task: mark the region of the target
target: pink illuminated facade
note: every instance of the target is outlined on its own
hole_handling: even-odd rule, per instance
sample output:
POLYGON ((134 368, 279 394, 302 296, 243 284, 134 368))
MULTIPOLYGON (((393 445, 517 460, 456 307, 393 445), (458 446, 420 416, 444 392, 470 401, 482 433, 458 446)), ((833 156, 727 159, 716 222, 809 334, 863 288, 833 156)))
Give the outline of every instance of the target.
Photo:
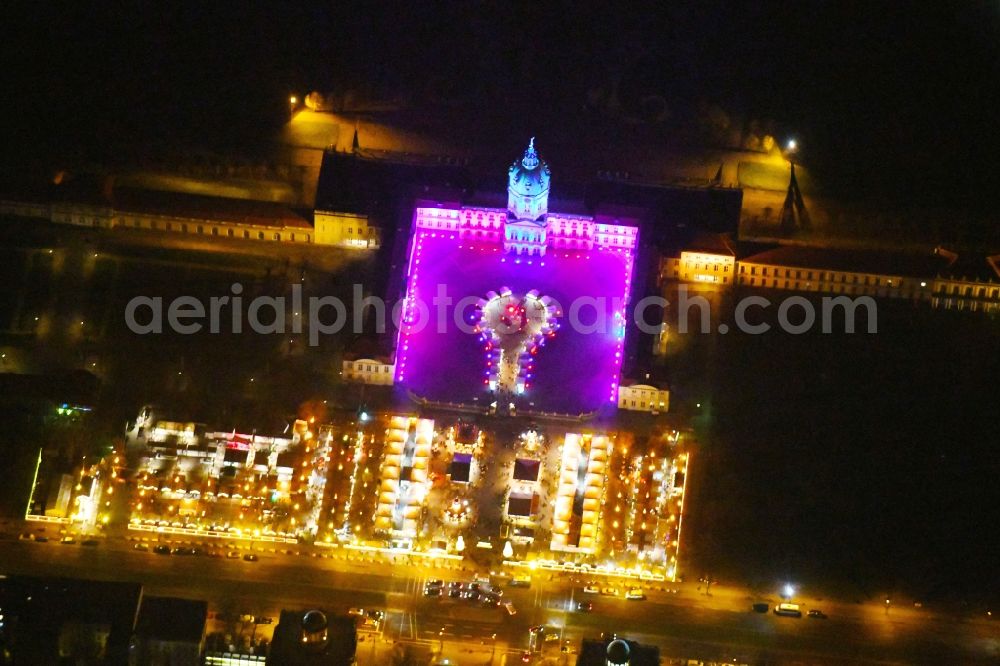
MULTIPOLYGON (((566 312, 577 298, 606 302, 606 310, 594 315, 607 324, 600 331, 574 331, 567 325, 540 354, 536 343, 526 344, 527 353, 513 393, 540 407, 547 405, 552 411, 589 412, 605 405, 617 406, 619 380, 638 231, 634 220, 603 216, 574 215, 548 211, 549 169, 535 152, 532 141, 523 158, 509 169, 508 209, 443 204, 418 206, 414 211, 406 291, 397 346, 396 380, 418 395, 433 400, 468 402, 472 398, 484 404, 508 382, 501 381, 493 334, 484 337, 484 305, 498 285, 507 285, 502 296, 518 306, 544 294, 566 312), (447 285, 454 300, 472 296, 472 306, 458 318, 478 328, 456 337, 450 332, 427 333, 430 304, 440 284, 447 285), (468 346, 478 347, 478 363, 468 357, 468 346), (482 360, 484 342, 488 358, 482 360), (565 394, 579 395, 578 401, 565 394)), ((548 323, 543 337, 548 340, 552 331, 548 323)))
POLYGON ((451 233, 461 240, 496 244, 497 250, 516 255, 541 256, 554 250, 585 251, 596 249, 611 249, 633 254, 638 240, 638 227, 618 223, 617 219, 575 215, 547 215, 543 226, 535 225, 540 233, 522 239, 517 234, 522 231, 523 225, 509 219, 506 210, 464 207, 459 208, 421 207, 414 211, 413 229, 451 233))

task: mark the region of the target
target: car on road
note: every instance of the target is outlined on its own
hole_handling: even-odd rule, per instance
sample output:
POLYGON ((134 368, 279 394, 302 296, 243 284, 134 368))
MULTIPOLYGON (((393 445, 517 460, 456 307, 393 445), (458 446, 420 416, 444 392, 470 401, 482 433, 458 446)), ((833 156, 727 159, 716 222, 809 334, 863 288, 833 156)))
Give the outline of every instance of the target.
POLYGON ((381 622, 385 617, 385 611, 381 610, 374 609, 366 611, 365 615, 370 618, 377 622, 381 622))
POLYGON ((365 611, 361 608, 353 607, 348 609, 348 615, 355 616, 365 616, 365 611))
POLYGON ((501 604, 501 599, 500 595, 493 592, 485 592, 480 594, 480 600, 483 605, 489 607, 499 607, 501 604))
POLYGON ((599 594, 600 590, 596 586, 588 585, 583 588, 583 593, 590 594, 599 594))
POLYGON ((259 560, 259 558, 256 554, 250 553, 246 553, 248 554, 243 555, 243 560, 246 561, 251 562, 255 562, 259 560))
POLYGON ((765 602, 758 602, 753 604, 752 603, 752 608, 753 612, 760 613, 767 613, 770 608, 769 604, 765 602))
POLYGON ((575 605, 575 610, 578 612, 583 612, 588 613, 593 610, 593 602, 579 601, 575 605))
POLYGON ((442 588, 438 587, 425 587, 424 592, 424 597, 438 597, 442 596, 442 588))
POLYGON ((44 543, 48 542, 49 538, 43 535, 37 535, 33 538, 35 542, 44 543))
POLYGON ((235 551, 230 551, 226 554, 227 559, 239 559, 241 556, 239 552, 235 551))
POLYGON ((619 591, 615 588, 611 587, 601 588, 600 593, 601 595, 610 596, 618 596, 619 591))
POLYGON ((510 616, 514 616, 517 612, 512 602, 505 602, 504 607, 510 616))
POLYGON ((530 587, 531 583, 531 577, 527 575, 522 575, 514 578, 510 581, 509 585, 512 587, 530 587))
POLYGON ((171 551, 170 547, 164 544, 160 544, 154 547, 153 552, 160 555, 170 555, 171 551))
POLYGON ((827 619, 828 616, 820 610, 816 609, 812 609, 807 612, 807 617, 811 618, 820 619, 827 619))
POLYGON ((627 591, 625 598, 629 600, 645 600, 646 596, 642 590, 637 588, 634 588, 627 591))
POLYGON ((801 610, 799 605, 794 603, 779 603, 774 608, 773 612, 775 615, 799 618, 802 616, 801 610))
POLYGON ((531 661, 532 657, 531 653, 528 651, 523 651, 521 655, 521 659, 522 663, 528 663, 531 661))
POLYGON ((149 545, 145 543, 140 542, 133 545, 133 550, 148 552, 149 550, 149 545))
POLYGON ((461 588, 451 588, 448 593, 449 598, 460 598, 462 594, 461 588))
POLYGON ((66 535, 68 536, 65 536, 60 539, 60 543, 65 544, 73 544, 77 541, 76 540, 73 536, 66 535))
POLYGON ((442 580, 438 579, 429 580, 425 583, 425 587, 441 587, 445 584, 442 580))
POLYGON ((84 539, 80 545, 86 547, 94 547, 99 545, 99 541, 95 539, 84 539))
POLYGON ((188 556, 196 554, 193 548, 183 547, 175 547, 172 552, 174 555, 183 556, 188 556))

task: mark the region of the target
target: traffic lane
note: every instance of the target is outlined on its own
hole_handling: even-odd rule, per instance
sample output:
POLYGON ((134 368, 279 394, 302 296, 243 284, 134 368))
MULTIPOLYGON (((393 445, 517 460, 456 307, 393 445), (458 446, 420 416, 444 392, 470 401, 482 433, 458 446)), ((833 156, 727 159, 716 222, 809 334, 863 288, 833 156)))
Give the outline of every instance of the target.
POLYGON ((487 609, 501 619, 498 623, 473 621, 470 608, 421 597, 415 580, 372 573, 360 574, 335 570, 327 559, 287 563, 276 557, 250 562, 220 558, 161 556, 148 552, 63 545, 55 543, 10 542, 0 547, 0 567, 9 572, 42 575, 63 575, 144 582, 148 593, 221 599, 278 600, 292 608, 316 605, 339 609, 354 605, 396 607, 417 613, 421 628, 436 623, 466 623, 483 637, 496 633, 514 645, 526 642, 527 627, 535 623, 563 624, 586 635, 597 635, 604 631, 638 632, 678 640, 727 646, 745 645, 784 652, 833 653, 857 659, 908 658, 928 654, 952 654, 957 642, 966 645, 962 631, 950 635, 945 628, 920 632, 919 636, 887 618, 885 625, 858 625, 829 620, 779 618, 769 615, 717 610, 652 601, 631 601, 594 595, 592 613, 568 613, 563 610, 570 594, 577 596, 571 585, 561 586, 557 580, 536 590, 511 588, 506 596, 521 609, 516 616, 504 618, 501 609, 487 609), (532 605, 537 599, 550 599, 548 604, 539 608, 532 605), (901 652, 900 643, 911 646, 901 652))
POLYGON ((359 575, 355 573, 323 569, 311 565, 287 564, 262 558, 257 562, 198 556, 159 555, 149 552, 94 548, 48 543, 17 542, 0 546, 0 568, 9 573, 36 575, 69 576, 107 580, 128 580, 142 583, 150 594, 177 594, 181 596, 206 596, 198 592, 224 593, 238 597, 244 587, 255 595, 261 592, 249 588, 267 587, 286 597, 347 607, 362 604, 384 606, 386 594, 405 590, 406 580, 398 577, 375 574, 359 575))
POLYGON ((845 621, 778 617, 773 615, 699 608, 685 608, 673 605, 605 598, 595 602, 593 613, 566 613, 567 627, 585 632, 606 631, 609 627, 626 627, 629 634, 635 632, 658 636, 683 644, 722 645, 734 650, 752 647, 759 655, 772 653, 808 655, 814 658, 853 661, 905 661, 911 663, 947 663, 947 655, 953 662, 958 654, 964 659, 987 662, 994 657, 974 640, 968 631, 956 631, 956 627, 915 627, 909 623, 876 625, 845 621))

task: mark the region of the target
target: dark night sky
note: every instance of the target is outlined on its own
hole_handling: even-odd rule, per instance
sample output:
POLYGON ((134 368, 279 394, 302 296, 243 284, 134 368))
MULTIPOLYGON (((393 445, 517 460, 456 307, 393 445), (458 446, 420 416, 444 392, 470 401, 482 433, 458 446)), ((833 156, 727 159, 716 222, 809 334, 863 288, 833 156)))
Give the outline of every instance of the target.
POLYGON ((531 104, 578 110, 589 88, 620 79, 620 90, 660 93, 674 109, 695 108, 700 101, 717 104, 735 118, 772 120, 781 137, 796 136, 803 146, 803 159, 836 188, 892 203, 903 201, 987 209, 989 194, 998 191, 996 104, 1000 65, 1000 7, 997 3, 825 2, 738 3, 705 1, 644 9, 602 3, 602 9, 582 12, 580 3, 457 3, 435 11, 426 3, 357 4, 340 2, 291 7, 291 3, 268 3, 264 6, 188 3, 103 7, 96 3, 65 4, 39 11, 27 3, 5 10, 3 52, 8 161, 23 159, 23 149, 84 155, 119 142, 214 143, 219 147, 261 136, 261 127, 282 122, 289 92, 361 86, 417 94, 430 88, 458 95, 475 92, 511 106, 513 117, 531 104))

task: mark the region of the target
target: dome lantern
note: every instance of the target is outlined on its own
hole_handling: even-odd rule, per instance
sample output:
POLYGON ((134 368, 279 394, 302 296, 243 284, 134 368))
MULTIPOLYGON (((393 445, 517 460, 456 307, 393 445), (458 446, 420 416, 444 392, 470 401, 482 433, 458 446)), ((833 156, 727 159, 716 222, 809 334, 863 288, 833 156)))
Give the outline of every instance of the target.
POLYGON ((509 169, 508 200, 508 210, 512 218, 519 221, 538 221, 546 215, 550 178, 550 172, 547 164, 539 158, 534 146, 534 137, 532 137, 522 159, 513 163, 509 169))

